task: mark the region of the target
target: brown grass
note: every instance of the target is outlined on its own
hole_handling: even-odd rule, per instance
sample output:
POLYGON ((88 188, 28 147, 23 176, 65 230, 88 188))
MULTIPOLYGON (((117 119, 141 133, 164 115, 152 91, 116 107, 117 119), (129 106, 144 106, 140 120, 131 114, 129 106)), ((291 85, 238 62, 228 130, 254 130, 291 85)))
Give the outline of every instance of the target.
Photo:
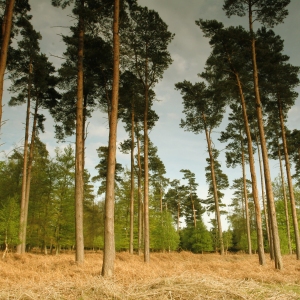
POLYGON ((274 263, 270 261, 263 267, 258 265, 258 259, 256 255, 230 255, 222 256, 214 254, 197 255, 185 252, 179 253, 157 253, 151 254, 151 264, 144 264, 143 258, 136 255, 132 256, 127 253, 120 253, 116 254, 115 274, 114 278, 106 279, 100 276, 102 261, 102 253, 87 253, 84 266, 79 266, 74 263, 74 254, 62 254, 58 256, 46 256, 35 254, 28 254, 20 256, 10 253, 4 261, 0 261, 1 274, 0 279, 0 299, 16 299, 20 300, 39 299, 80 299, 84 300, 113 299, 126 299, 130 300, 151 299, 182 299, 186 300, 195 299, 277 299, 283 300, 300 299, 300 261, 296 260, 295 256, 283 256, 284 268, 281 272, 274 269, 274 263))

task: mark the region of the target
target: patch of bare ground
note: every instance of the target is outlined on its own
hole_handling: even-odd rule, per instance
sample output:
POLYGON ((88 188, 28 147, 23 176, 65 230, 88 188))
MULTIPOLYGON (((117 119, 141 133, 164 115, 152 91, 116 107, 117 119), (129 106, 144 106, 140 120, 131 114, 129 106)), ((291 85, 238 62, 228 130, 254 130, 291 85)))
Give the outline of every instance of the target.
POLYGON ((102 253, 86 253, 86 261, 83 266, 79 266, 74 263, 74 254, 62 254, 58 256, 47 256, 35 254, 27 254, 20 256, 10 253, 4 261, 0 261, 1 274, 0 279, 0 299, 14 300, 47 299, 77 299, 86 300, 119 299, 137 300, 144 299, 180 299, 184 300, 199 299, 276 299, 285 300, 300 299, 300 261, 296 260, 295 256, 283 256, 284 269, 280 271, 274 270, 274 263, 269 260, 265 266, 259 266, 257 255, 230 255, 223 256, 212 254, 197 255, 185 252, 177 253, 152 253, 150 264, 145 264, 142 257, 136 255, 132 256, 125 252, 116 254, 116 264, 115 277, 108 279, 101 277, 102 253))

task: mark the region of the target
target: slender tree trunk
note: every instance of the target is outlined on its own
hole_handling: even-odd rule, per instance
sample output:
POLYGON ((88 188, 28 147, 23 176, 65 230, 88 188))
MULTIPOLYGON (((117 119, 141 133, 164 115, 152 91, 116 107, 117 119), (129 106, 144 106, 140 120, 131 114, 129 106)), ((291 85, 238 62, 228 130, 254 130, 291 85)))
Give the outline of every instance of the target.
POLYGON ((278 96, 278 100, 279 116, 280 120, 281 130, 283 145, 285 161, 286 171, 289 190, 290 199, 294 230, 296 247, 296 254, 297 260, 300 260, 300 242, 299 231, 297 213, 293 186, 291 174, 290 169, 290 165, 288 151, 287 147, 285 129, 283 115, 281 100, 278 96))
POLYGON ((192 194, 190 194, 191 201, 192 205, 193 215, 194 226, 195 230, 197 226, 196 216, 196 212, 195 208, 194 201, 192 198, 192 194))
POLYGON ((162 184, 161 182, 160 191, 160 211, 162 214, 163 210, 163 195, 162 184))
POLYGON ((241 139, 242 158, 242 165, 243 183, 243 190, 245 202, 245 206, 246 222, 246 228, 248 244, 248 254, 252 254, 251 234, 250 227, 249 209, 248 200, 247 188, 246 181, 245 163, 244 148, 243 142, 241 139))
MULTIPOLYGON (((211 145, 211 141, 210 134, 205 126, 206 141, 207 141, 209 156, 210 160, 211 174, 212 179, 213 189, 215 204, 215 208, 217 223, 218 231, 218 235, 220 243, 220 251, 221 255, 224 255, 224 250, 223 235, 221 221, 221 217, 220 213, 219 204, 218 194, 214 167, 214 160, 211 145)), ((203 118, 205 123, 205 116, 203 113, 203 118)))
POLYGON ((262 166, 261 156, 259 138, 258 140, 258 136, 255 132, 256 142, 257 146, 259 163, 260 173, 261 184, 262 196, 263 205, 265 218, 265 222, 267 235, 268 244, 269 246, 271 259, 274 259, 273 254, 273 245, 270 238, 270 230, 269 223, 268 210, 265 199, 264 177, 263 175, 262 166))
MULTIPOLYGON (((84 99, 83 82, 83 67, 84 45, 84 20, 81 12, 79 17, 78 48, 78 64, 77 68, 78 73, 77 78, 77 96, 76 119, 76 136, 75 171, 75 228, 76 246, 75 261, 79 264, 84 264, 84 250, 83 227, 83 196, 84 198, 83 175, 84 170, 83 167, 83 149, 84 145, 83 126, 83 103, 84 99)), ((84 0, 80 0, 80 8, 83 13, 84 5, 84 0)))
MULTIPOLYGON (((149 185, 148 152, 148 110, 149 106, 148 99, 148 86, 146 82, 145 91, 145 100, 144 123, 144 262, 149 263, 150 261, 150 253, 149 220, 149 185)), ((146 61, 146 68, 148 67, 148 63, 146 61)), ((146 71, 146 75, 147 73, 149 71, 146 71)), ((147 83, 147 78, 146 81, 147 83)))
POLYGON ((181 209, 180 204, 180 200, 178 196, 177 202, 178 200, 177 205, 177 233, 179 233, 180 229, 180 207, 181 209))
POLYGON ((17 254, 21 254, 25 253, 26 249, 26 233, 27 221, 26 217, 28 213, 27 211, 26 213, 26 196, 27 178, 28 156, 28 141, 29 131, 30 111, 31 89, 31 61, 30 59, 29 66, 28 89, 27 99, 26 122, 25 129, 24 152, 23 170, 22 183, 21 204, 20 217, 20 222, 19 239, 21 243, 17 246, 17 254))
POLYGON ((4 76, 6 67, 7 59, 7 55, 8 49, 11 33, 13 14, 15 0, 8 0, 10 1, 6 1, 6 7, 2 25, 2 41, 0 57, 0 130, 1 132, 2 122, 2 102, 3 94, 4 76))
POLYGON ((283 171, 282 161, 281 156, 280 145, 278 141, 278 152, 280 167, 281 180, 283 192, 284 201, 285 213, 286 222, 287 234, 288 242, 289 254, 292 254, 291 240, 290 231, 289 217, 288 208, 287 198, 286 193, 284 176, 283 171))
POLYGON ((135 116, 134 111, 134 103, 132 99, 131 119, 131 183, 130 202, 130 241, 129 250, 130 254, 133 254, 133 250, 134 226, 134 191, 135 187, 134 182, 134 137, 135 139, 134 132, 135 128, 134 127, 135 122, 134 121, 135 116))
POLYGON ((142 245, 143 227, 143 211, 142 192, 141 186, 142 174, 141 163, 140 144, 140 140, 138 134, 137 135, 137 146, 138 154, 137 152, 138 168, 138 255, 142 255, 142 245))
POLYGON ((119 0, 114 0, 114 13, 113 36, 113 59, 114 63, 113 68, 113 84, 112 91, 111 112, 111 116, 109 122, 109 145, 108 160, 105 203, 105 226, 104 249, 102 272, 102 276, 108 277, 114 275, 115 246, 114 235, 114 196, 115 175, 116 153, 117 131, 118 100, 119 94, 119 64, 120 60, 119 25, 119 0))
POLYGON ((32 165, 34 153, 34 147, 36 132, 37 117, 38 107, 39 103, 37 98, 35 106, 33 123, 32 130, 30 147, 29 152, 28 166, 27 170, 26 183, 26 189, 25 208, 25 218, 24 222, 26 225, 27 228, 28 213, 29 203, 30 190, 31 182, 31 177, 32 165))
POLYGON ((261 213, 258 194, 254 159, 253 155, 252 140, 250 131, 248 118, 242 85, 239 77, 238 73, 235 72, 236 79, 239 91, 240 98, 242 107, 242 111, 245 129, 245 131, 247 138, 247 142, 249 159, 249 163, 252 183, 252 191, 255 208, 256 222, 257 240, 257 244, 259 260, 260 265, 264 265, 265 263, 264 247, 263 240, 263 233, 262 228, 261 213))

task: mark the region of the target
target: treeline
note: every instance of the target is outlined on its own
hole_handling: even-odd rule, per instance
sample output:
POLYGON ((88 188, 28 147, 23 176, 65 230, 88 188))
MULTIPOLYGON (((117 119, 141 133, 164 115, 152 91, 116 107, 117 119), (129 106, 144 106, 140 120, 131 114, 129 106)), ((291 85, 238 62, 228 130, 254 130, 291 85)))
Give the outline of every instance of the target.
POLYGON ((40 247, 42 251, 59 252, 61 248, 75 249, 75 261, 80 264, 84 262, 84 249, 104 249, 102 276, 113 275, 115 250, 143 253, 145 263, 150 261, 150 250, 163 251, 183 249, 195 252, 218 251, 223 255, 227 250, 257 252, 261 266, 265 264, 265 250, 269 251, 277 269, 283 268, 281 255, 287 240, 289 253, 295 252, 300 260, 300 246, 297 209, 299 205, 295 196, 297 189, 293 186, 290 160, 294 163, 297 177, 299 170, 299 131, 286 129, 287 114, 298 96, 294 89, 299 85, 299 67, 290 65, 288 56, 283 53, 283 41, 271 28, 286 18, 288 1, 257 1, 225 0, 223 8, 227 15, 247 16, 250 25, 247 30, 240 26, 227 28, 216 20, 197 20, 196 24, 208 39, 212 49, 204 70, 200 75, 201 81, 196 83, 185 81, 177 83, 175 87, 182 94, 185 119, 181 121, 181 127, 196 134, 204 133, 207 144, 207 164, 205 168, 208 191, 206 199, 199 199, 195 174, 187 169, 182 169, 182 179, 168 180, 165 168, 148 136, 158 117, 152 106, 156 96, 153 89, 172 61, 168 47, 174 36, 157 12, 138 5, 135 0, 108 0, 52 1, 52 5, 63 8, 71 5, 75 23, 70 28, 70 35, 62 37, 67 47, 61 67, 57 71, 39 48, 40 33, 32 27, 28 1, 1 1, 2 23, 1 48, 1 67, 6 65, 11 85, 9 89, 12 95, 9 105, 26 105, 25 135, 23 153, 16 149, 1 165, 1 237, 6 246, 17 245, 17 253, 21 254, 33 247, 40 247), (89 118, 95 109, 100 109, 107 114, 109 126, 108 145, 96 149, 100 160, 96 168, 99 174, 92 179, 85 169, 85 143, 89 118), (221 123, 226 111, 230 110, 228 127, 220 135, 219 141, 226 143, 226 158, 228 167, 240 166, 242 176, 233 181, 234 196, 228 218, 231 227, 225 233, 222 228, 221 215, 226 214, 223 191, 229 187, 228 179, 218 159, 219 153, 212 140, 212 133, 221 123), (41 112, 41 108, 54 118, 57 139, 61 141, 75 134, 75 152, 70 146, 61 151, 57 150, 56 157, 51 159, 41 141, 45 116, 41 112), (122 121, 129 137, 119 148, 131 157, 130 171, 123 168, 116 160, 116 133, 118 119, 122 121), (269 158, 285 162, 287 185, 281 164, 281 182, 272 184, 269 165, 269 158), (100 181, 98 195, 105 197, 100 201, 96 200, 91 181, 100 181), (213 215, 209 232, 202 218, 205 211, 213 215), (254 157, 256 149, 260 163, 260 181, 255 168, 254 157), (16 38, 17 44, 7 44, 6 36, 16 38), (260 22, 261 28, 254 30, 253 22, 260 22), (259 184, 262 190, 262 204, 258 192, 259 184), (246 178, 248 164, 251 178, 246 178))

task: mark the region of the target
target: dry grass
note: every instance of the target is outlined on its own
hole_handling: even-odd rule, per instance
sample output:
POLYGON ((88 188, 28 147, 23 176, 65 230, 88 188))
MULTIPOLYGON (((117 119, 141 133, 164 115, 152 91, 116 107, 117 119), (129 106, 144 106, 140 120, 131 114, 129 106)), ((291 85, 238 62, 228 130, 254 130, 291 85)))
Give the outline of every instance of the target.
POLYGON ((114 278, 106 279, 100 276, 102 261, 102 253, 87 253, 84 266, 77 266, 74 262, 74 254, 64 254, 57 256, 46 256, 35 254, 28 254, 21 256, 9 253, 5 261, 0 261, 1 274, 0 279, 0 299, 16 299, 20 300, 39 299, 80 299, 84 300, 109 299, 126 299, 130 300, 153 299, 243 299, 278 299, 282 300, 300 299, 300 262, 293 256, 284 256, 284 269, 280 271, 275 271, 273 262, 268 262, 266 266, 259 266, 257 256, 239 255, 228 255, 223 257, 215 254, 196 255, 189 253, 183 252, 181 253, 160 253, 151 254, 151 262, 147 266, 143 262, 143 258, 136 255, 132 256, 127 253, 117 253, 116 258, 116 268, 114 278))

